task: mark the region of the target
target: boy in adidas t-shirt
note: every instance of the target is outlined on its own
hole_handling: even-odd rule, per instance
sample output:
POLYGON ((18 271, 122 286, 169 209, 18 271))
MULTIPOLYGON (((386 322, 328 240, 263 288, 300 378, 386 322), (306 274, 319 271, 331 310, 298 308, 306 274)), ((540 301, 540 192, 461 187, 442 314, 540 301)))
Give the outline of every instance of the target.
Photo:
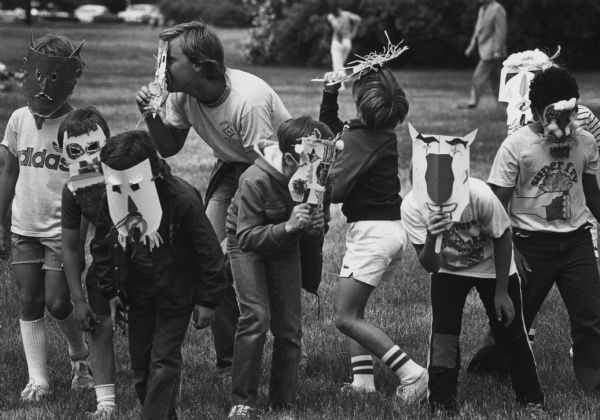
MULTIPOLYGON (((46 308, 67 338, 72 366, 72 388, 92 388, 93 382, 87 361, 88 347, 72 315, 73 309, 66 280, 63 272, 61 250, 61 192, 69 173, 67 164, 61 157, 62 152, 55 144, 60 123, 72 108, 68 100, 85 66, 79 55, 81 45, 77 48, 68 37, 56 35, 46 35, 32 44, 25 59, 25 76, 23 87, 28 106, 16 110, 9 119, 0 149, 0 214, 4 216, 12 199, 12 215, 10 256, 19 294, 20 328, 28 368, 29 380, 21 395, 23 401, 39 401, 51 391, 47 363, 47 339, 44 313, 46 308)), ((6 251, 8 233, 0 222, 0 254, 6 251)))
POLYGON ((510 222, 502 205, 488 186, 478 179, 469 178, 470 199, 458 222, 452 222, 446 212, 433 212, 427 215, 418 207, 413 191, 407 194, 401 205, 401 215, 411 242, 415 248, 420 262, 431 275, 432 330, 430 344, 428 370, 429 374, 429 403, 432 410, 440 409, 453 414, 458 413, 457 386, 460 363, 459 339, 464 305, 470 290, 475 286, 484 305, 495 340, 506 354, 510 365, 512 383, 518 402, 525 406, 531 405, 543 407, 544 396, 541 390, 533 355, 528 343, 521 307, 520 283, 512 256, 512 243, 510 235, 510 222), (437 235, 442 235, 442 247, 439 253, 434 252, 437 235))

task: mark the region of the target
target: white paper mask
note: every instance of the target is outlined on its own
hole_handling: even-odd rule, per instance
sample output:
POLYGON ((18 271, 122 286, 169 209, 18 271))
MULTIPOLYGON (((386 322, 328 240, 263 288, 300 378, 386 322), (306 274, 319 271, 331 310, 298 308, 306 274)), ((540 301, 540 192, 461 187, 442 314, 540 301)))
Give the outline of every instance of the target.
POLYGON ((321 206, 323 202, 323 198, 329 170, 335 159, 337 150, 343 149, 343 141, 334 139, 321 139, 321 135, 319 131, 315 129, 310 137, 305 137, 297 140, 301 142, 295 146, 295 150, 299 155, 301 165, 291 178, 289 184, 289 188, 293 201, 300 203, 307 203, 312 205, 321 206))
POLYGON ((76 194, 79 189, 104 182, 99 156, 100 150, 106 142, 106 138, 102 130, 99 126, 97 129, 78 136, 70 137, 65 132, 65 137, 63 141, 63 157, 69 166, 70 178, 68 182, 68 186, 71 191, 76 194))
POLYGON ((413 143, 413 155, 412 159, 413 175, 413 193, 418 204, 423 211, 448 213, 453 221, 459 221, 463 211, 469 202, 469 147, 476 137, 477 129, 463 137, 423 134, 418 133, 409 122, 408 127, 413 143))
POLYGON ((579 126, 577 122, 577 98, 572 98, 569 100, 564 100, 547 106, 544 110, 542 117, 542 122, 545 140, 551 143, 550 154, 555 158, 568 158, 573 139, 572 135, 579 126))
POLYGON ((162 240, 158 233, 158 230, 162 216, 162 209, 152 174, 150 163, 148 159, 131 168, 119 171, 102 164, 105 180, 107 197, 111 219, 119 233, 119 241, 122 247, 125 248, 127 239, 131 242, 137 241, 148 244, 150 249, 160 246, 162 240))

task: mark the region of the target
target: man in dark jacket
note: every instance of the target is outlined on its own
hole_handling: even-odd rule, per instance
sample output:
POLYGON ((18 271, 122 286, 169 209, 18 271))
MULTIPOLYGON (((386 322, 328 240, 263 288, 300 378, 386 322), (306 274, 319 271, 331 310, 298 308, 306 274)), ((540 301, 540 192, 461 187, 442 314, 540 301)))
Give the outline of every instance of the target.
POLYGON ((108 190, 124 195, 129 213, 113 230, 111 238, 120 237, 110 245, 112 276, 103 288, 105 295, 110 298, 111 316, 115 325, 123 322, 125 309, 128 313, 129 348, 136 390, 142 406, 142 419, 176 419, 176 405, 182 361, 181 347, 192 312, 195 328, 208 327, 214 318, 215 307, 220 303, 226 283, 223 268, 223 255, 215 234, 206 216, 200 195, 190 184, 171 175, 166 164, 158 158, 155 145, 145 131, 130 131, 110 138, 101 153, 108 190), (154 235, 154 241, 143 240, 151 223, 150 217, 145 217, 143 208, 126 192, 129 187, 132 191, 144 190, 146 181, 155 184, 162 214, 158 228, 154 235), (152 172, 151 179, 136 180, 128 184, 116 185, 114 179, 107 178, 107 169, 124 172, 148 161, 152 172), (128 235, 123 237, 122 225, 128 226, 128 235))

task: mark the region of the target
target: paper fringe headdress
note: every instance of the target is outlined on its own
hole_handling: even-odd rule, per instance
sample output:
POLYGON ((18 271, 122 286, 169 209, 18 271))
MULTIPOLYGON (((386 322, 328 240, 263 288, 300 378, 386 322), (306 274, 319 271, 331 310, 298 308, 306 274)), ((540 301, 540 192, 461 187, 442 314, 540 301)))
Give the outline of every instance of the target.
POLYGON ((162 215, 162 210, 150 164, 149 159, 146 160, 128 169, 120 171, 113 169, 106 165, 102 164, 106 185, 106 194, 111 218, 118 232, 118 239, 121 246, 125 249, 128 241, 135 244, 140 243, 147 244, 150 250, 161 245, 162 239, 158 232, 162 215))
POLYGON ((307 203, 321 208, 323 201, 325 189, 328 179, 329 171, 337 156, 337 151, 343 149, 343 142, 337 137, 333 139, 322 139, 319 130, 314 129, 310 136, 297 139, 297 143, 295 146, 295 151, 300 157, 300 163, 301 165, 291 178, 289 184, 289 188, 293 201, 300 203, 307 203))
POLYGON ((148 87, 151 94, 151 99, 145 109, 144 117, 150 112, 154 119, 157 114, 161 114, 163 112, 162 107, 168 95, 167 88, 166 61, 167 61, 169 42, 161 39, 159 43, 154 81, 150 83, 148 87))
POLYGON ((503 62, 503 66, 500 77, 500 86, 498 98, 499 102, 507 102, 507 122, 508 134, 511 134, 518 129, 533 121, 533 115, 530 107, 529 92, 529 87, 532 80, 536 73, 551 67, 555 66, 554 60, 557 58, 561 50, 559 45, 557 51, 550 57, 538 49, 525 51, 512 54, 503 62))
MULTIPOLYGON (((354 55, 359 58, 347 64, 351 65, 344 68, 344 71, 349 70, 351 73, 328 83, 329 86, 339 83, 350 81, 354 78, 358 78, 371 71, 377 71, 381 68, 388 62, 398 57, 409 48, 406 46, 402 46, 403 40, 396 44, 392 44, 386 30, 384 32, 388 42, 388 43, 381 53, 373 52, 370 53, 364 57, 356 54, 354 55)), ((320 78, 310 80, 316 82, 324 82, 325 80, 320 78)))

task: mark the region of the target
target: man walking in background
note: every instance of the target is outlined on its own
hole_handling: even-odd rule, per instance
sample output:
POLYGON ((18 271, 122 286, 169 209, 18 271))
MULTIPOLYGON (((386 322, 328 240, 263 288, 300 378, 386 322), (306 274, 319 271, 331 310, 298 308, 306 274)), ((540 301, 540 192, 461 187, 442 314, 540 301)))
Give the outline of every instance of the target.
POLYGON ((459 104, 457 108, 466 109, 472 109, 477 107, 485 81, 491 82, 492 90, 496 99, 498 96, 500 73, 503 58, 507 56, 506 45, 506 12, 503 6, 494 0, 478 0, 481 5, 479 9, 476 25, 469 45, 465 51, 465 56, 471 56, 475 48, 477 48, 480 59, 472 78, 472 83, 469 102, 465 104, 459 104))

